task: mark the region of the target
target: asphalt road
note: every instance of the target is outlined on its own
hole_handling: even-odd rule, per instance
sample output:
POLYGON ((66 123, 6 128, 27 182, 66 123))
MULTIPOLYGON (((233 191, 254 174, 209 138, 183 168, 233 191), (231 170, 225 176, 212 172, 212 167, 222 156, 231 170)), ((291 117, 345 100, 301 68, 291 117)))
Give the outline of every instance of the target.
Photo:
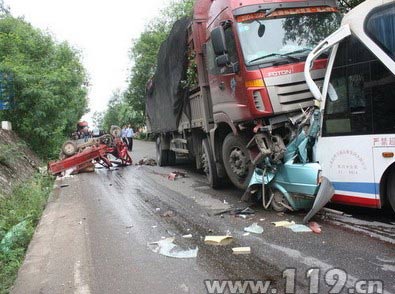
MULTIPOLYGON (((271 222, 285 220, 301 223, 304 213, 296 213, 281 215, 271 211, 265 211, 259 205, 249 206, 256 211, 254 216, 244 219, 227 214, 215 215, 219 211, 248 206, 238 200, 243 193, 229 186, 216 191, 209 188, 203 176, 186 165, 162 168, 154 166, 133 166, 111 170, 97 169, 94 173, 82 174, 56 181, 54 192, 36 232, 12 293, 207 293, 206 283, 215 280, 271 282, 268 293, 283 293, 287 290, 297 293, 328 293, 333 286, 336 293, 369 293, 357 291, 368 287, 354 288, 358 280, 378 280, 383 283, 384 293, 395 293, 395 221, 392 215, 380 211, 348 210, 353 216, 322 215, 314 218, 322 227, 322 234, 295 233, 287 228, 274 226, 271 222), (179 251, 198 248, 197 257, 188 259, 172 258, 153 251, 158 247, 152 243, 172 236, 179 251), (233 243, 223 246, 204 245, 204 236, 230 234, 233 238, 233 243), (255 222, 263 227, 263 233, 246 235, 243 229, 255 222), (232 255, 232 247, 251 247, 251 255, 232 255), (173 171, 185 172, 188 176, 171 182, 166 176, 173 171), (291 285, 295 271, 295 292, 291 285), (182 238, 187 234, 193 234, 191 239, 182 238), (309 285, 319 285, 318 290, 309 285)), ((143 157, 155 158, 153 143, 135 141, 132 157, 136 163, 143 157)))

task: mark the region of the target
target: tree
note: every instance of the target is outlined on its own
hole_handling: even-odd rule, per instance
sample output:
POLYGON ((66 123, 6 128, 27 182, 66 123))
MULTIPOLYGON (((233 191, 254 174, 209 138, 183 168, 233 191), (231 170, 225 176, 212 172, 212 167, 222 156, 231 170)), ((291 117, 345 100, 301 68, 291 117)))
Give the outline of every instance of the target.
POLYGON ((114 101, 109 103, 107 112, 111 113, 105 115, 105 124, 108 128, 111 119, 121 125, 131 123, 135 126, 141 126, 145 124, 145 95, 146 85, 150 78, 154 75, 157 61, 157 55, 160 45, 166 38, 174 22, 178 19, 191 14, 194 0, 177 0, 170 3, 168 7, 161 12, 161 17, 151 21, 146 27, 145 31, 141 34, 139 38, 133 41, 132 47, 130 53, 130 58, 133 65, 129 77, 127 90, 122 94, 122 98, 118 105, 114 106, 114 101), (116 117, 114 111, 120 111, 116 117))
POLYGON ((33 27, 22 19, 15 18, 10 15, 5 15, 0 20, 0 72, 13 76, 14 101, 12 109, 0 112, 0 118, 11 121, 16 131, 29 145, 35 151, 44 158, 53 158, 57 156, 61 145, 65 139, 75 128, 76 123, 87 110, 86 90, 86 73, 80 61, 80 54, 66 42, 56 43, 51 36, 33 27))
POLYGON ((107 131, 109 131, 112 125, 116 125, 120 126, 122 125, 120 120, 119 118, 122 102, 123 104, 123 95, 119 89, 118 89, 113 92, 111 99, 108 101, 107 110, 105 113, 103 117, 103 129, 107 131))
POLYGON ((8 5, 7 7, 4 3, 4 0, 0 0, 0 15, 2 16, 11 14, 10 13, 10 9, 8 5))
POLYGON ((95 111, 92 116, 92 121, 95 126, 100 129, 103 129, 103 124, 105 112, 103 112, 95 111))

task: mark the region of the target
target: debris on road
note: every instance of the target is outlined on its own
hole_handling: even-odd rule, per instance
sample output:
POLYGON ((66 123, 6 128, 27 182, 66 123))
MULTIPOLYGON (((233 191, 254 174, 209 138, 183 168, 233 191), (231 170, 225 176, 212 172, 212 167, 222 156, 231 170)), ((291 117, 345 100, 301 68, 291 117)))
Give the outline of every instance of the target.
POLYGON ((224 235, 226 236, 206 236, 204 240, 204 243, 210 245, 226 245, 230 244, 233 240, 233 237, 228 235, 224 235))
POLYGON ((174 181, 180 178, 185 178, 186 176, 186 174, 181 172, 175 171, 174 171, 169 174, 168 175, 168 180, 174 181))
POLYGON ((290 221, 280 221, 276 222, 273 222, 271 223, 275 225, 275 227, 287 227, 293 225, 295 225, 295 222, 294 221, 288 222, 290 221))
POLYGON ((248 207, 244 208, 227 209, 216 213, 213 215, 219 215, 228 214, 238 216, 244 215, 245 216, 250 215, 254 215, 255 213, 256 212, 252 209, 248 207))
POLYGON ((234 247, 236 248, 232 248, 232 250, 233 254, 237 255, 246 254, 250 254, 251 252, 251 248, 249 247, 234 247))
POLYGON ((322 232, 321 227, 317 222, 309 222, 308 225, 311 230, 315 233, 320 234, 322 232))
POLYGON ((149 158, 144 157, 144 158, 139 161, 138 164, 138 165, 142 165, 155 166, 157 165, 157 163, 155 159, 149 158))
POLYGON ((172 217, 176 214, 172 211, 170 210, 167 211, 162 214, 162 217, 172 217))
POLYGON ((198 247, 191 249, 184 250, 182 249, 177 245, 173 243, 175 238, 171 237, 156 242, 150 243, 149 246, 153 252, 169 257, 176 258, 195 258, 197 257, 198 247))
POLYGON ((294 232, 312 232, 312 230, 308 227, 305 225, 299 224, 296 224, 286 227, 290 229, 294 232))
POLYGON ((244 228, 244 231, 256 234, 262 234, 263 232, 263 227, 259 226, 257 223, 253 223, 251 226, 247 227, 244 228))
POLYGON ((87 166, 79 170, 78 173, 90 173, 95 171, 95 165, 92 163, 88 164, 87 165, 87 166))

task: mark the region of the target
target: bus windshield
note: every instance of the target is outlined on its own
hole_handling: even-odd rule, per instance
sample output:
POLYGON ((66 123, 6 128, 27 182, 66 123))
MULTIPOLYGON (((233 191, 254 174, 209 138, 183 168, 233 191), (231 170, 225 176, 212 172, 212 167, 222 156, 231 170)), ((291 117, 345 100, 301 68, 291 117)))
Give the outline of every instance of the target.
POLYGON ((395 121, 394 117, 395 109, 395 105, 393 101, 395 90, 395 76, 356 36, 349 36, 340 43, 336 53, 336 56, 330 78, 330 85, 331 91, 328 90, 328 98, 326 102, 324 117, 323 136, 338 136, 353 135, 376 134, 391 134, 395 133, 395 121))
POLYGON ((322 40, 336 30, 340 24, 340 15, 336 12, 322 12, 318 13, 311 13, 301 14, 272 18, 259 18, 242 22, 238 22, 237 27, 246 66, 259 64, 271 66, 278 61, 292 62, 305 60, 310 51, 322 40))

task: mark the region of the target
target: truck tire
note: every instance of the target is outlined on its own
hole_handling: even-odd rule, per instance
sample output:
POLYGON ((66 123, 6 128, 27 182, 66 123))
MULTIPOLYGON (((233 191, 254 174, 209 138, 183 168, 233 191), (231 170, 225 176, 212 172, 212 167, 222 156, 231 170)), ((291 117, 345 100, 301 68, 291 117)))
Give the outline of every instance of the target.
POLYGON ((159 136, 156 141, 156 155, 157 165, 160 166, 164 166, 168 165, 169 150, 163 150, 161 144, 161 139, 159 136))
POLYGON ((172 166, 176 164, 176 154, 175 152, 171 150, 167 150, 168 152, 168 160, 167 165, 172 166))
POLYGON ((240 189, 245 190, 248 186, 250 180, 253 173, 254 167, 250 159, 249 151, 246 147, 248 141, 246 137, 240 135, 236 136, 232 133, 229 133, 225 138, 223 142, 222 151, 222 156, 225 169, 228 176, 233 185, 240 189))
POLYGON ((75 142, 71 141, 66 141, 62 146, 62 153, 68 157, 69 157, 77 153, 78 149, 78 148, 75 142))
POLYGON ((387 198, 388 202, 392 208, 392 209, 395 213, 395 168, 392 168, 392 171, 389 173, 387 183, 387 198))
POLYGON ((216 164, 215 163, 213 155, 212 150, 210 147, 209 142, 207 138, 206 138, 202 140, 202 148, 203 152, 202 157, 202 162, 203 170, 206 175, 209 185, 214 189, 215 189, 219 188, 220 184, 220 180, 217 174, 216 164))

